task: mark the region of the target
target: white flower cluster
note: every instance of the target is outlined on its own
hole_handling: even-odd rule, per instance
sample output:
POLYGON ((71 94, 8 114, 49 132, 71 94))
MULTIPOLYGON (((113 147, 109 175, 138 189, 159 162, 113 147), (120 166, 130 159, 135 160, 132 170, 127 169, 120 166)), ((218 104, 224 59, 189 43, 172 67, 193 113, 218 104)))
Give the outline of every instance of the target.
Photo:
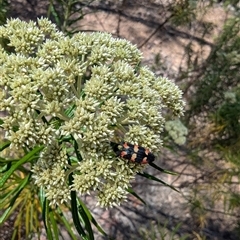
POLYGON ((31 148, 37 145, 45 145, 46 149, 36 164, 33 169, 36 185, 44 187, 49 200, 54 204, 69 200, 66 194, 73 189, 82 194, 97 191, 100 206, 112 206, 120 203, 126 196, 130 181, 143 166, 129 163, 116 157, 111 146, 111 142, 117 142, 126 141, 137 144, 158 152, 162 143, 160 135, 163 130, 164 118, 163 114, 168 109, 172 111, 174 115, 181 115, 183 111, 182 93, 172 81, 161 77, 156 78, 148 68, 139 66, 142 56, 139 50, 127 40, 113 38, 109 33, 77 33, 71 38, 58 31, 55 25, 45 19, 38 19, 37 23, 31 21, 27 23, 18 19, 10 19, 6 25, 0 27, 0 36, 8 45, 8 52, 1 46, 0 51, 0 111, 5 111, 7 114, 2 125, 13 148, 27 147, 31 148), (57 164, 58 155, 62 153, 54 150, 56 141, 65 138, 70 139, 67 146, 70 147, 77 143, 77 153, 73 157, 78 158, 78 163, 71 167, 71 157, 69 165, 65 159, 61 165, 57 164), (68 187, 65 182, 69 171, 73 173, 73 185, 68 187), (62 187, 64 194, 58 192, 62 187))
POLYGON ((224 93, 224 98, 226 102, 232 103, 232 104, 237 102, 237 97, 235 92, 231 91, 228 91, 224 93))
POLYGON ((168 133, 172 138, 176 144, 181 145, 185 144, 186 140, 186 137, 188 133, 188 130, 178 118, 177 120, 167 121, 165 124, 165 128, 168 133))
POLYGON ((59 145, 55 142, 53 142, 50 148, 47 148, 42 152, 38 161, 33 167, 32 172, 34 172, 33 177, 35 180, 35 184, 40 187, 44 187, 46 196, 50 203, 53 207, 58 204, 65 202, 70 199, 70 189, 67 183, 66 172, 68 162, 67 153, 66 149, 59 145))

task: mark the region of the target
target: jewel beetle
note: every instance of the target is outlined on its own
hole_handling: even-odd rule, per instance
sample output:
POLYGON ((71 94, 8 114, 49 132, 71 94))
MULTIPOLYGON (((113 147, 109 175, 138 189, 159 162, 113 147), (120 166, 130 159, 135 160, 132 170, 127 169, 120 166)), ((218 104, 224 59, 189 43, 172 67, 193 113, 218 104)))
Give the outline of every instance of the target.
POLYGON ((144 164, 148 164, 152 163, 155 159, 155 157, 153 153, 148 149, 138 145, 129 143, 128 142, 116 143, 111 142, 111 145, 114 151, 118 157, 128 160, 135 163, 144 164))

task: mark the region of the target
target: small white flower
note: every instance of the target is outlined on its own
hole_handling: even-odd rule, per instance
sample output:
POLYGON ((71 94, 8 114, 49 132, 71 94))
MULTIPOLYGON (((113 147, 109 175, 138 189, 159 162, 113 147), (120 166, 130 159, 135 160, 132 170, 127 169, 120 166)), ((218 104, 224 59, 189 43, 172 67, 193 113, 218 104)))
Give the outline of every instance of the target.
MULTIPOLYGON (((70 189, 74 189, 82 194, 97 190, 100 206, 114 206, 126 198, 128 188, 136 173, 142 170, 144 166, 126 162, 116 157, 110 143, 116 141, 127 141, 141 145, 150 149, 155 152, 160 150, 162 143, 160 135, 162 131, 166 113, 169 108, 175 115, 182 115, 184 103, 182 99, 182 93, 172 81, 162 77, 156 77, 148 68, 140 66, 142 55, 135 45, 126 40, 113 38, 109 33, 78 33, 71 37, 66 36, 53 24, 47 19, 41 18, 36 23, 32 21, 27 23, 18 19, 8 20, 6 25, 0 27, 0 36, 8 41, 14 51, 8 52, 0 47, 0 68, 1 72, 0 85, 0 111, 7 111, 2 126, 6 132, 6 136, 11 142, 11 147, 19 148, 23 146, 30 148, 40 145, 47 146, 33 168, 33 176, 37 185, 44 188, 48 199, 52 205, 60 204, 69 200, 70 189), (69 172, 73 173, 74 178, 73 185, 69 186, 67 180, 69 172)), ((182 141, 183 135, 178 138, 182 141)))

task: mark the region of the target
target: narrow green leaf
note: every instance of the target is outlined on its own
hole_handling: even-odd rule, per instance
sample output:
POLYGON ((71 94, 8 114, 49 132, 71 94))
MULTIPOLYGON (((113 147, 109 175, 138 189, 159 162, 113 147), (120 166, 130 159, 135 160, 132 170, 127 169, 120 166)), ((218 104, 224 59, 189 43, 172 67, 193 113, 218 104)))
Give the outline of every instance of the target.
POLYGON ((151 180, 159 182, 166 186, 167 186, 176 191, 179 192, 179 190, 178 190, 172 186, 157 178, 156 177, 145 172, 141 173, 139 173, 137 174, 150 180, 151 180))
POLYGON ((90 212, 87 207, 84 203, 79 197, 78 199, 79 203, 80 203, 88 217, 88 218, 95 226, 98 230, 100 232, 105 236, 107 236, 107 234, 101 227, 94 218, 90 212))
POLYGON ((46 202, 45 193, 43 188, 42 186, 39 190, 38 195, 40 203, 42 210, 44 208, 45 200, 46 202))
POLYGON ((10 146, 11 142, 9 141, 3 141, 5 142, 1 142, 0 145, 0 151, 2 151, 6 148, 10 146))
MULTIPOLYGON (((78 207, 76 191, 71 191, 70 196, 71 194, 71 213, 72 211, 73 222, 77 231, 83 240, 88 240, 88 237, 83 228, 81 224, 80 217, 78 211, 78 207)), ((71 186, 73 183, 73 173, 70 173, 68 177, 69 183, 71 186)), ((71 166, 71 164, 68 158, 69 165, 70 164, 71 166)), ((76 146, 76 141, 74 145, 75 148, 76 146)), ((79 153, 80 157, 82 156, 79 153)))
POLYGON ((11 166, 11 162, 9 162, 5 164, 0 168, 0 173, 3 173, 9 170, 11 166))
POLYGON ((153 163, 150 163, 148 164, 157 170, 168 174, 175 175, 179 175, 177 173, 166 170, 160 167, 153 163))
MULTIPOLYGON (((45 197, 42 197, 42 202, 43 200, 42 205, 42 217, 45 229, 47 231, 48 228, 46 219, 48 214, 47 211, 47 201, 45 197)), ((41 200, 40 201, 41 203, 41 200)))
POLYGON ((16 162, 20 159, 11 159, 13 158, 9 159, 8 159, 0 157, 0 162, 3 163, 7 163, 11 162, 10 163, 16 162))
POLYGON ((52 210, 51 212, 50 210, 49 214, 49 218, 51 223, 52 230, 53 228, 54 238, 55 240, 59 240, 59 233, 57 223, 52 210))
POLYGON ((135 192, 132 188, 128 188, 127 191, 138 199, 145 205, 146 205, 146 202, 135 192))
MULTIPOLYGON (((71 191, 71 210, 74 224, 77 231, 82 238, 84 240, 88 240, 87 235, 84 230, 81 224, 78 212, 77 200, 76 191, 71 191)), ((73 183, 73 173, 69 174, 69 180, 70 186, 73 183)))
POLYGON ((78 161, 82 161, 82 157, 79 151, 78 144, 77 142, 71 134, 72 139, 74 142, 74 148, 78 161))
POLYGON ((73 105, 69 107, 65 112, 66 115, 70 118, 72 118, 74 114, 74 111, 76 107, 76 105, 73 105))
POLYGON ((0 202, 0 206, 2 206, 2 203, 6 200, 12 195, 13 195, 12 198, 13 198, 20 193, 18 192, 23 190, 22 189, 26 186, 27 182, 28 184, 30 173, 29 176, 28 176, 23 179, 22 179, 21 183, 9 192, 2 198, 1 198, 0 202))
POLYGON ((58 13, 53 4, 52 2, 49 6, 47 15, 49 19, 51 14, 53 15, 51 16, 53 16, 56 23, 59 28, 62 24, 61 23, 60 17, 58 13))
POLYGON ((24 204, 25 206, 25 226, 24 224, 26 236, 28 236, 30 232, 30 212, 31 204, 24 204))
POLYGON ((89 235, 88 234, 89 240, 94 240, 93 230, 92 229, 91 224, 89 220, 88 216, 84 210, 84 209, 81 204, 80 204, 78 208, 80 215, 82 218, 85 224, 85 227, 89 235))
POLYGON ((41 147, 37 147, 32 150, 32 151, 27 154, 13 165, 11 167, 3 176, 0 180, 0 187, 2 187, 7 180, 16 169, 23 164, 30 160, 33 156, 44 148, 42 145, 41 147))
POLYGON ((0 218, 0 224, 2 224, 8 217, 12 209, 12 206, 9 206, 2 214, 1 212, 2 216, 0 218))
MULTIPOLYGON (((83 16, 80 16, 76 18, 71 20, 68 20, 67 24, 70 25, 71 25, 80 20, 83 19, 83 16)), ((73 15, 73 14, 72 13, 72 15, 73 15)))
POLYGON ((11 212, 12 211, 21 203, 19 200, 19 203, 14 205, 15 202, 21 192, 24 188, 28 182, 30 177, 30 173, 26 178, 25 177, 19 186, 17 193, 15 195, 11 200, 9 206, 4 212, 0 218, 0 224, 2 224, 7 218, 11 212))
POLYGON ((79 217, 77 203, 76 199, 77 199, 76 193, 75 191, 71 191, 71 210, 74 224, 76 229, 81 237, 85 240, 87 240, 88 239, 86 234, 81 224, 79 217))
POLYGON ((58 221, 61 221, 66 228, 66 229, 70 236, 72 240, 77 240, 77 238, 72 230, 72 228, 70 224, 69 223, 69 222, 64 215, 61 209, 59 208, 58 207, 58 212, 56 213, 59 219, 61 219, 58 221))
MULTIPOLYGON (((34 199, 32 199, 32 204, 30 206, 30 210, 29 214, 30 218, 29 227, 30 231, 31 231, 35 230, 36 232, 39 227, 39 223, 37 222, 39 222, 38 220, 35 224, 34 221, 34 216, 35 218, 38 213, 38 210, 35 210, 36 205, 34 203, 34 199)), ((36 196, 32 197, 35 198, 35 197, 36 196)))
POLYGON ((45 198, 43 206, 42 215, 45 228, 46 229, 47 239, 52 240, 53 240, 53 238, 50 224, 49 219, 49 204, 46 198, 45 198))

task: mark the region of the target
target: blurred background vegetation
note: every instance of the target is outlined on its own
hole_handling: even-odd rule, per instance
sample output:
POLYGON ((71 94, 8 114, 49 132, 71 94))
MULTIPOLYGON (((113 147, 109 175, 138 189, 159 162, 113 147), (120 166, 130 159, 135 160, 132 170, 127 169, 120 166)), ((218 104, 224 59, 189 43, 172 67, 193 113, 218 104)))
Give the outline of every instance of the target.
MULTIPOLYGON (((0 24, 4 24, 9 17, 18 17, 24 20, 34 20, 38 17, 46 16, 57 24, 60 29, 70 36, 79 31, 108 31, 117 37, 124 37, 137 44, 144 54, 143 62, 148 65, 159 75, 165 75, 174 80, 184 92, 184 97, 187 104, 185 116, 181 120, 184 131, 185 143, 180 144, 175 135, 166 130, 165 135, 165 144, 158 163, 168 169, 179 173, 178 177, 165 179, 179 189, 181 193, 173 193, 169 190, 152 184, 146 185, 139 179, 134 183, 137 187, 138 192, 147 203, 145 207, 131 199, 120 207, 107 212, 108 222, 102 219, 105 230, 115 239, 235 239, 240 239, 240 90, 240 4, 238 0, 220 1, 197 1, 192 0, 164 1, 111 1, 47 0, 43 1, 31 0, 24 1, 18 0, 9 1, 3 0, 0 3, 0 24)), ((38 209, 38 202, 33 200, 33 189, 26 189, 25 207, 16 210, 15 219, 22 223, 17 226, 23 230, 31 228, 26 221, 24 211, 29 211, 34 208, 38 209)), ((39 224, 36 210, 31 219, 35 224, 35 228, 39 224)), ((14 231, 14 220, 8 224, 8 229, 14 231)), ((0 232, 4 232, 4 226, 0 226, 0 232)), ((14 239, 20 239, 16 231, 14 239)), ((101 223, 100 213, 96 211, 96 217, 98 214, 101 223)), ((11 191, 11 182, 7 191, 11 191)))

